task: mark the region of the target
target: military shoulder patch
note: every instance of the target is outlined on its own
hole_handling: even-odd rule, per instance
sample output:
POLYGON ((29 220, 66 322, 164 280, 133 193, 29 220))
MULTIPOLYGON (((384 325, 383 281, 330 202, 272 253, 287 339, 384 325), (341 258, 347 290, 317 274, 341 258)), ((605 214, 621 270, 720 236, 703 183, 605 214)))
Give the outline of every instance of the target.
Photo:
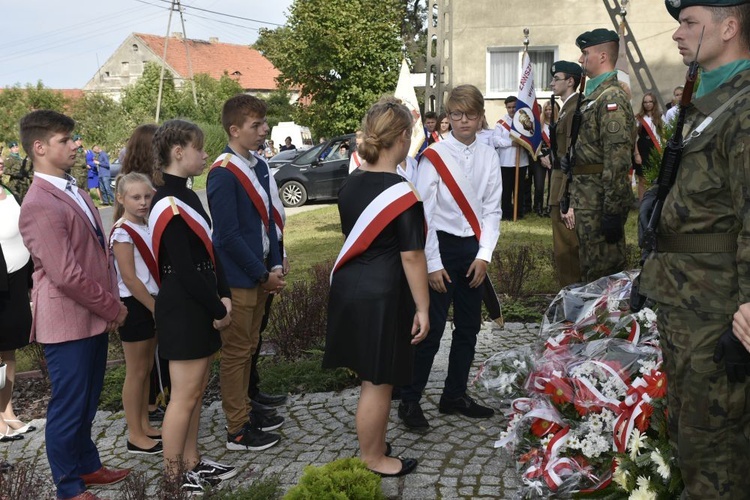
POLYGON ((620 123, 616 121, 613 120, 606 124, 606 129, 609 133, 614 134, 618 133, 620 131, 621 127, 620 123))
POLYGON ((618 107, 617 103, 608 103, 606 107, 607 111, 615 111, 619 108, 618 107))

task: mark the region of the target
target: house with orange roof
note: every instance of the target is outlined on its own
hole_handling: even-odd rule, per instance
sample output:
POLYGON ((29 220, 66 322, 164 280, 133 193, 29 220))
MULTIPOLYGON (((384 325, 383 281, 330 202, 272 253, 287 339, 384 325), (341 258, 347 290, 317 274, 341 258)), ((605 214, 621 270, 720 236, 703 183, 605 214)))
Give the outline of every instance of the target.
POLYGON ((169 37, 137 33, 128 36, 83 88, 86 92, 95 91, 104 93, 119 101, 122 89, 135 83, 142 74, 147 61, 161 65, 165 61, 165 69, 171 73, 177 88, 190 82, 191 68, 193 75, 202 73, 218 79, 225 73, 236 80, 248 94, 264 96, 277 88, 276 78, 279 72, 268 59, 248 45, 231 44, 219 42, 218 37, 207 40, 185 39, 181 33, 174 33, 169 37), (163 58, 166 44, 166 58, 163 58))

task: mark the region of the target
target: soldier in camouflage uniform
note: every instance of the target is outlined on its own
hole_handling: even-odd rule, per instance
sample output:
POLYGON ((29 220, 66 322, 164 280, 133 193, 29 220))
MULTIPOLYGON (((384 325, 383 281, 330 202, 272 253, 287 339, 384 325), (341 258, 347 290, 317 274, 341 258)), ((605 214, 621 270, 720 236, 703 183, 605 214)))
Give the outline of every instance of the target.
POLYGON ((74 134, 73 139, 78 149, 75 163, 71 169, 70 173, 76 180, 76 186, 87 191, 88 191, 88 171, 86 161, 86 155, 82 143, 82 135, 74 134))
POLYGON ((7 180, 7 186, 18 198, 21 203, 31 184, 33 177, 33 168, 29 159, 22 159, 19 153, 19 147, 18 143, 14 141, 9 143, 10 154, 5 162, 5 172, 4 176, 7 180))
MULTIPOLYGON (((581 80, 582 72, 580 65, 566 61, 556 61, 551 68, 552 80, 550 84, 553 94, 561 98, 562 104, 558 121, 551 127, 550 134, 552 142, 552 168, 550 188, 550 199, 554 260, 558 278, 561 287, 582 281, 579 260, 579 249, 578 238, 572 224, 569 228, 563 220, 559 205, 565 191, 566 175, 561 169, 560 160, 566 156, 570 142, 572 120, 576 107, 578 95, 576 91, 581 80)), ((570 208, 568 212, 572 218, 574 209, 570 208)), ((543 157, 543 164, 547 158, 543 157)))
POLYGON ((586 98, 582 106, 583 117, 576 147, 576 161, 571 189, 571 205, 574 209, 575 219, 574 223, 579 240, 579 254, 582 276, 585 281, 593 281, 601 277, 622 271, 626 265, 624 225, 633 200, 633 194, 628 180, 635 134, 635 121, 629 98, 619 85, 614 68, 617 60, 619 36, 613 30, 597 29, 583 34, 577 38, 576 43, 582 52, 579 62, 589 78, 585 93, 586 98))
POLYGON ((750 374, 750 225, 750 3, 746 0, 667 0, 667 9, 681 23, 674 36, 686 65, 695 59, 702 29, 706 28, 697 60, 703 70, 700 86, 687 112, 684 148, 675 183, 665 200, 657 231, 657 249, 646 259, 641 276, 641 291, 656 301, 660 336, 668 385, 669 432, 686 487, 683 498, 749 498, 750 492, 750 383, 745 377, 750 374), (698 136, 690 137, 690 131, 707 125, 698 136))

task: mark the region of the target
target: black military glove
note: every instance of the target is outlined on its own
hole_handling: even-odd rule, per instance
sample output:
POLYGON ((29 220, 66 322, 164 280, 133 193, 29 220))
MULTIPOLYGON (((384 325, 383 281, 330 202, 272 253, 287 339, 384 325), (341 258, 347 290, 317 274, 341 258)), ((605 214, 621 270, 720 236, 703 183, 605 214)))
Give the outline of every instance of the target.
POLYGON ((750 375, 750 354, 744 346, 735 336, 730 328, 721 336, 717 343, 713 357, 713 361, 718 364, 723 360, 724 361, 727 377, 730 383, 740 382, 741 383, 745 382, 746 375, 750 375))
POLYGON ((561 170, 565 173, 567 173, 570 167, 570 158, 567 154, 561 158, 560 161, 560 166, 561 170))
POLYGON ((601 230, 606 242, 610 244, 616 243, 622 239, 624 235, 624 231, 621 214, 603 214, 601 225, 601 230))

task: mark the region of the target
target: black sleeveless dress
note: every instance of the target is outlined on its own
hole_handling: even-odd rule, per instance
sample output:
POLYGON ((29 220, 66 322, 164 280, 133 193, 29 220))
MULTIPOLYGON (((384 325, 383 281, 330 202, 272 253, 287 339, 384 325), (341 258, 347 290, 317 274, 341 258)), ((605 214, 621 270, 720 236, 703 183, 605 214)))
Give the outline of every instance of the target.
MULTIPOLYGON (((377 384, 405 385, 411 383, 414 353, 410 332, 415 310, 415 306, 401 262, 400 251, 423 250, 425 245, 425 223, 422 202, 414 205, 389 224, 362 255, 345 264, 334 274, 329 297, 327 336, 323 364, 326 368, 347 367, 355 371, 361 379, 377 384)), ((386 189, 405 180, 396 173, 368 172, 358 169, 349 176, 340 189, 338 203, 343 234, 348 235, 360 215, 371 201, 386 189)))

